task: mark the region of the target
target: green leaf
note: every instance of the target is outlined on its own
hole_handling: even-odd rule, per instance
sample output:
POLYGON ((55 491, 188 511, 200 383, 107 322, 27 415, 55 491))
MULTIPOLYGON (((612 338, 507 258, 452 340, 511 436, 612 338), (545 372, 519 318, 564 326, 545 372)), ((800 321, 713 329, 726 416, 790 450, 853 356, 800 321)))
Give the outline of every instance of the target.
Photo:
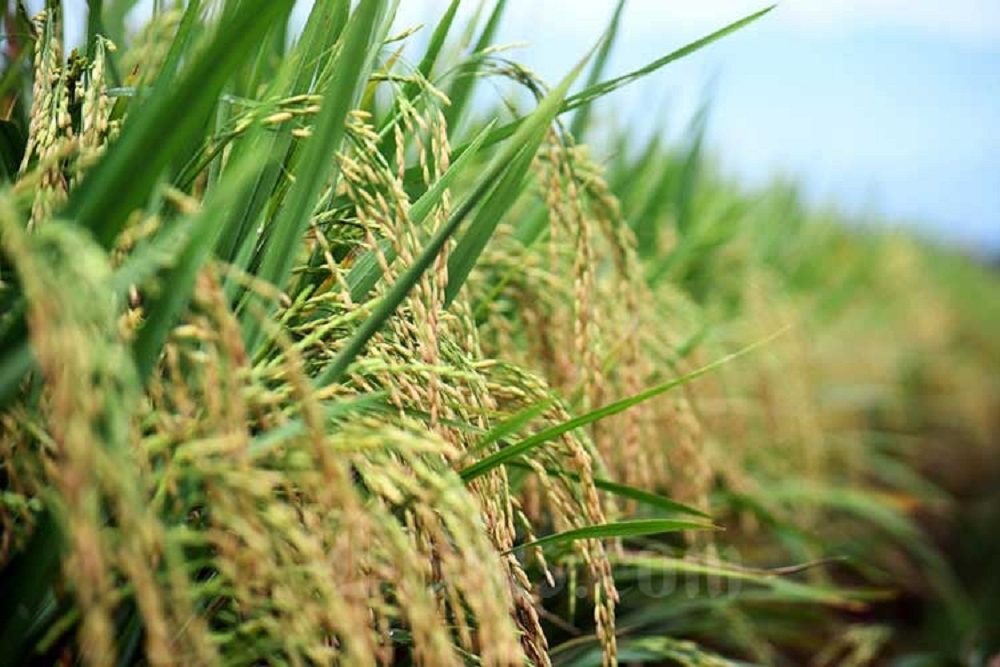
POLYGON ((466 453, 472 453, 487 447, 521 430, 536 418, 540 416, 554 404, 554 399, 548 399, 534 404, 514 414, 485 433, 482 438, 469 448, 466 453))
POLYGON ((715 564, 656 555, 627 554, 609 556, 615 567, 627 567, 652 572, 661 572, 677 574, 691 574, 750 583, 766 587, 780 594, 782 600, 791 602, 816 603, 854 610, 863 609, 867 600, 883 599, 888 595, 882 590, 852 590, 802 583, 786 578, 787 574, 798 572, 818 564, 829 562, 825 561, 769 571, 742 567, 724 563, 715 564))
POLYGON ((491 46, 499 27, 500 21, 506 5, 506 0, 498 0, 473 50, 473 58, 458 68, 454 81, 448 91, 448 96, 451 102, 450 106, 444 111, 450 136, 454 137, 462 121, 476 83, 480 60, 476 55, 491 46))
MULTIPOLYGON (((633 665, 654 663, 658 665, 677 665, 683 667, 736 667, 737 663, 732 662, 704 649, 694 642, 667 636, 641 636, 618 638, 617 657, 619 664, 633 665)), ((605 664, 603 650, 595 638, 591 646, 581 646, 581 641, 588 638, 580 637, 555 646, 551 652, 553 666, 571 665, 575 667, 601 667, 605 664)))
MULTIPOLYGON (((669 64, 689 55, 746 26, 773 10, 776 5, 772 5, 674 51, 667 55, 625 75, 599 83, 567 98, 559 111, 559 114, 579 108, 592 102, 669 64)), ((491 146, 513 135, 524 121, 522 118, 497 128, 492 131, 485 141, 485 146, 491 146)), ((454 150, 454 156, 459 156, 466 147, 462 145, 454 150)), ((415 167, 413 173, 418 173, 415 167)))
MULTIPOLYGON (((709 514, 697 508, 645 490, 604 479, 594 478, 593 482, 597 488, 623 498, 668 512, 688 514, 705 518, 710 518, 709 514)), ((545 468, 545 473, 551 476, 567 478, 577 482, 581 482, 581 477, 575 473, 551 468, 545 468)), ((506 465, 534 472, 535 468, 520 461, 510 461, 506 465)))
MULTIPOLYGON (((461 0, 452 0, 448 8, 436 27, 428 44, 423 57, 417 69, 423 78, 430 80, 435 65, 453 24, 461 0)), ((410 100, 418 93, 419 87, 418 82, 410 82, 404 90, 404 96, 410 100)))
POLYGON ((506 552, 506 554, 529 548, 539 548, 570 543, 580 540, 622 538, 695 530, 719 530, 720 528, 711 524, 687 520, 669 519, 643 519, 588 526, 542 537, 537 540, 518 545, 506 552))
POLYGON ((157 86, 169 86, 176 75, 183 55, 190 50, 193 44, 193 36, 197 28, 200 28, 199 21, 201 13, 202 0, 190 0, 186 7, 180 23, 172 41, 166 57, 157 76, 157 86))
POLYGON ((686 374, 648 389, 633 396, 612 403, 544 430, 517 443, 509 446, 467 467, 460 472, 462 479, 467 482, 486 474, 497 467, 526 454, 533 449, 566 433, 626 410, 636 405, 700 377, 748 353, 769 342, 786 330, 783 329, 775 334, 686 374))
POLYGON ((4 349, 3 353, 0 357, 0 406, 6 405, 16 394, 25 376, 34 366, 34 359, 29 342, 25 338, 13 347, 4 349))
MULTIPOLYGON (((452 0, 448 8, 438 23, 434 31, 418 66, 417 71, 422 78, 430 80, 439 56, 453 25, 461 0, 452 0)), ((393 103, 392 112, 388 114, 385 120, 379 128, 379 134, 382 138, 380 145, 382 155, 393 155, 395 150, 395 135, 388 130, 400 119, 399 111, 400 103, 398 96, 393 103)), ((423 93, 423 89, 418 81, 409 81, 403 89, 401 98, 412 101, 423 93)))
POLYGON ((659 238, 663 219, 660 213, 672 202, 672 186, 677 177, 677 167, 672 160, 663 160, 658 163, 650 162, 636 168, 640 173, 657 175, 651 185, 635 197, 636 201, 630 208, 632 212, 628 217, 628 223, 636 235, 636 245, 640 254, 644 257, 651 257, 660 251, 659 238))
POLYGON ((689 234, 694 228, 693 201, 703 159, 703 148, 706 132, 708 113, 708 106, 703 106, 698 112, 693 120, 688 134, 691 138, 689 146, 682 166, 678 185, 676 218, 678 233, 683 237, 689 234))
POLYGON ((126 17, 140 0, 107 0, 107 5, 104 9, 104 18, 108 32, 108 36, 115 42, 124 44, 126 17))
MULTIPOLYGON (((321 189, 327 183, 335 165, 334 157, 345 136, 347 115, 360 98, 382 39, 381 33, 386 29, 384 18, 385 0, 362 0, 348 22, 340 49, 332 68, 332 76, 326 87, 318 116, 315 120, 313 135, 307 142, 304 154, 294 171, 296 178, 269 231, 258 276, 279 288, 283 287, 297 254, 321 189)), ((256 319, 247 320, 249 329, 247 339, 248 349, 253 353, 259 342, 259 327, 256 319)))
POLYGON ((590 86, 584 90, 567 98, 563 111, 575 109, 591 103, 595 100, 656 71, 669 64, 694 53, 699 50, 747 26, 756 21, 773 10, 778 5, 772 5, 749 15, 689 44, 624 75, 590 86))
POLYGON ((469 229, 450 254, 448 262, 448 281, 445 293, 445 302, 447 306, 454 301, 493 234, 504 214, 511 210, 522 190, 522 185, 544 136, 538 133, 517 156, 496 186, 492 196, 479 210, 469 229))
MULTIPOLYGON (((249 444, 248 449, 252 456, 259 457, 274 449, 279 447, 289 440, 305 435, 308 431, 308 427, 302 419, 294 418, 279 426, 254 437, 249 444)), ((375 392, 353 398, 341 400, 325 407, 325 417, 328 421, 361 414, 383 407, 386 396, 386 392, 375 392)))
MULTIPOLYGON (((596 55, 584 89, 589 89, 598 84, 602 76, 619 31, 621 17, 625 4, 625 0, 619 0, 615 9, 604 39, 596 55)), ((591 106, 585 105, 577 111, 573 118, 570 128, 571 135, 577 140, 582 140, 590 118, 591 106)))
POLYGON ((799 479, 791 479, 767 485, 769 500, 796 506, 818 506, 846 513, 880 529, 913 554, 919 562, 928 586, 934 589, 941 602, 942 609, 950 614, 957 627, 968 627, 976 615, 973 604, 944 557, 924 536, 920 527, 908 517, 889 504, 877 493, 856 488, 842 487, 799 479))
POLYGON ((0 667, 14 667, 24 664, 26 644, 32 637, 30 631, 43 609, 46 598, 51 595, 51 586, 58 569, 63 538, 53 516, 46 510, 37 519, 37 524, 28 544, 0 569, 0 590, 4 591, 0 603, 0 667))
MULTIPOLYGON (((264 135, 257 134, 235 144, 234 152, 252 149, 256 143, 265 143, 268 156, 282 156, 282 160, 271 162, 270 166, 262 171, 253 189, 253 196, 239 206, 240 215, 231 218, 229 228, 225 230, 219 241, 219 257, 244 269, 248 268, 257 239, 253 231, 259 226, 259 219, 271 201, 279 203, 274 195, 284 187, 282 176, 295 170, 295 144, 290 135, 285 133, 268 133, 264 135)), ((321 64, 341 34, 346 23, 349 10, 346 0, 315 3, 298 42, 274 80, 265 97, 269 99, 281 99, 312 91, 322 69, 321 64)))

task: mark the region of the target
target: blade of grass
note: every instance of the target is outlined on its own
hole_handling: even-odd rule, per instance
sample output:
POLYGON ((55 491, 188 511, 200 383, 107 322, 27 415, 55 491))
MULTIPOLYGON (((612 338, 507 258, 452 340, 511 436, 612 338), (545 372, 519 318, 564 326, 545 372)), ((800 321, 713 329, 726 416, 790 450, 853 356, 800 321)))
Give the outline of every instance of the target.
POLYGON ((485 433, 482 438, 469 448, 466 453, 473 453, 502 440, 526 427, 530 422, 540 416, 554 404, 554 399, 548 399, 534 404, 514 414, 485 433))
POLYGON ((648 167, 640 170, 647 174, 659 172, 651 185, 639 194, 632 209, 634 213, 628 216, 628 223, 635 234, 637 248, 642 255, 649 256, 659 251, 658 238, 662 221, 660 212, 671 203, 672 186, 676 179, 677 166, 671 160, 662 160, 658 163, 650 163, 648 167))
MULTIPOLYGON (((384 22, 386 5, 385 0, 362 0, 350 18, 343 37, 344 41, 333 65, 331 78, 326 88, 314 126, 313 135, 307 143, 301 160, 295 167, 296 178, 270 229, 257 276, 281 289, 289 275, 318 196, 334 170, 334 156, 339 149, 346 133, 345 125, 348 113, 357 104, 372 67, 386 26, 384 22)), ((253 354, 260 340, 260 329, 257 319, 246 320, 248 350, 253 354)))
POLYGON ((117 43, 124 43, 126 21, 126 17, 140 0, 107 0, 107 6, 103 13, 107 28, 110 33, 108 36, 117 43))
MULTIPOLYGON (((269 99, 280 99, 311 91, 325 54, 332 50, 346 23, 349 9, 347 1, 315 3, 298 42, 265 97, 269 99)), ((242 151, 255 141, 267 144, 267 153, 272 156, 284 156, 284 160, 272 162, 270 167, 262 171, 253 190, 253 196, 240 206, 241 215, 233 217, 231 227, 225 231, 219 242, 219 257, 234 263, 248 240, 256 242, 250 235, 258 226, 258 219, 281 185, 279 180, 284 173, 290 173, 294 167, 291 163, 293 143, 290 135, 283 133, 269 133, 264 136, 257 135, 251 140, 236 143, 234 152, 242 151)), ((240 268, 247 269, 248 263, 241 263, 240 268)), ((245 251, 244 256, 249 257, 250 253, 245 251)))
POLYGON ((687 134, 691 138, 689 146, 680 172, 676 202, 676 223, 679 234, 683 237, 694 228, 693 203, 703 159, 703 148, 706 132, 708 116, 708 105, 704 104, 699 110, 692 121, 690 129, 687 134))
POLYGON ((280 288, 287 277, 321 189, 333 170, 334 162, 331 158, 338 151, 346 133, 345 124, 348 113, 357 103, 372 67, 381 39, 379 32, 383 22, 385 9, 385 0, 362 0, 349 20, 345 31, 343 44, 332 66, 332 76, 326 88, 313 129, 313 135, 306 145, 303 156, 295 170, 296 178, 272 227, 272 233, 264 253, 259 276, 280 288))
MULTIPOLYGON (((445 111, 445 116, 450 137, 454 137, 463 119, 476 82, 476 76, 479 70, 480 59, 474 58, 459 68, 448 94, 451 104, 445 111)), ((495 5, 479 38, 473 50, 473 54, 477 54, 491 46, 499 26, 506 4, 506 0, 498 0, 495 5)))
POLYGON ((533 449, 568 432, 616 414, 704 375, 761 347, 783 333, 787 329, 783 329, 768 337, 734 352, 691 372, 648 389, 633 396, 612 403, 544 430, 517 443, 500 450, 460 471, 460 475, 464 481, 469 482, 518 457, 525 455, 533 449))
POLYGON ((16 347, 5 349, 0 360, 0 406, 6 405, 17 393, 25 376, 34 367, 34 358, 32 354, 31 347, 27 340, 21 340, 16 347))
MULTIPOLYGON (((428 44, 420 63, 417 68, 422 77, 429 80, 451 29, 458 9, 462 0, 453 0, 437 25, 428 44)), ((404 96, 408 99, 412 99, 419 91, 419 83, 410 81, 404 89, 404 96)))
POLYGON ((190 50, 196 28, 200 28, 199 19, 201 14, 202 0, 190 0, 186 7, 176 33, 171 43, 166 57, 158 75, 156 86, 169 85, 176 75, 183 55, 190 50))
POLYGON ((51 512, 45 511, 37 519, 37 524, 28 544, 0 569, 0 588, 3 592, 0 610, 0 667, 14 667, 22 664, 25 656, 24 644, 32 638, 30 630, 51 592, 52 579, 58 568, 63 538, 51 512))
POLYGON ((543 134, 537 134, 516 158, 497 184, 493 195, 479 210, 468 231, 452 251, 448 259, 448 281, 445 292, 445 305, 449 305, 454 301, 493 234, 504 214, 510 210, 520 195, 524 182, 536 153, 544 138, 543 134))
POLYGON ((26 144, 26 137, 17 124, 11 121, 0 119, 0 180, 10 182, 15 181, 23 158, 26 144))
MULTIPOLYGON (((616 7, 606 33, 607 37, 602 43, 596 55, 586 83, 585 89, 590 89, 598 84, 605 70, 609 56, 616 40, 619 30, 621 17, 625 6, 625 0, 619 0, 616 7)), ((577 140, 582 139, 589 122, 591 110, 591 105, 585 105, 579 109, 573 118, 570 128, 571 135, 577 140)))
POLYGON ((719 530, 720 528, 711 524, 687 520, 671 519, 643 519, 588 526, 546 536, 533 541, 518 545, 505 552, 504 555, 530 548, 540 548, 566 544, 582 540, 623 538, 695 530, 719 530))
MULTIPOLYGON (((638 637, 623 637, 618 640, 617 657, 619 664, 632 665, 650 664, 661 665, 707 666, 736 665, 731 662, 691 641, 678 639, 675 637, 654 635, 638 637)), ((551 652, 553 667, 563 667, 568 664, 577 667, 601 667, 604 663, 603 652, 595 636, 570 640, 554 647, 551 652), (592 646, 584 646, 584 639, 590 640, 592 646)))
POLYGON ((687 56, 755 22, 773 10, 778 5, 770 5, 684 46, 642 67, 620 76, 594 85, 567 98, 564 111, 572 110, 591 103, 595 100, 656 71, 669 64, 687 56))
MULTIPOLYGON (((763 586, 782 594, 782 598, 788 601, 817 603, 855 610, 863 609, 865 600, 885 598, 885 591, 845 590, 803 583, 787 579, 786 567, 775 571, 740 568, 725 563, 711 564, 677 558, 636 554, 610 556, 613 565, 649 571, 676 574, 687 574, 726 579, 763 586)), ((804 569, 805 565, 787 569, 789 573, 804 569)))
POLYGON ((87 21, 86 46, 88 57, 93 57, 95 45, 98 37, 101 33, 101 16, 103 12, 103 0, 86 0, 87 6, 87 21))
MULTIPOLYGON (((494 197, 483 205, 467 233, 459 242, 450 255, 448 265, 448 283, 446 288, 445 301, 446 305, 450 304, 457 296, 504 214, 511 209, 519 196, 532 161, 545 135, 538 134, 526 147, 497 185, 494 197)), ((605 34, 595 48, 600 49, 611 39, 611 34, 605 34)))
MULTIPOLYGON (((417 70, 422 78, 430 80, 439 56, 453 25, 461 0, 453 0, 435 28, 417 70)), ((378 129, 381 137, 380 148, 383 155, 393 155, 395 150, 395 134, 387 130, 400 119, 399 112, 399 97, 393 100, 392 110, 378 129)), ((414 101, 424 90, 418 81, 410 81, 404 87, 402 93, 403 100, 414 101)))
POLYGON ((967 627, 975 616, 974 607, 942 554, 924 538, 920 527, 908 517, 893 507, 876 493, 859 489, 840 487, 802 480, 788 480, 768 486, 770 499, 799 506, 806 505, 822 506, 853 515, 882 530, 899 544, 910 550, 919 561, 929 586, 935 588, 942 602, 942 607, 952 618, 958 627, 967 627))
MULTIPOLYGON (((289 440, 304 435, 308 432, 308 427, 302 419, 290 419, 289 421, 260 435, 253 438, 249 444, 248 449, 253 456, 258 457, 280 446, 289 440)), ((387 394, 383 392, 375 392, 344 400, 325 407, 325 416, 327 420, 332 420, 350 415, 355 415, 377 409, 383 405, 387 394)))
MULTIPOLYGON (((710 514, 691 506, 645 490, 604 479, 594 478, 593 482, 597 488, 623 498, 672 513, 681 513, 710 519, 710 514)), ((551 476, 568 478, 576 482, 581 482, 580 476, 571 472, 550 468, 545 468, 545 473, 551 476)), ((535 471, 533 467, 517 460, 506 463, 508 466, 530 471, 535 471)))

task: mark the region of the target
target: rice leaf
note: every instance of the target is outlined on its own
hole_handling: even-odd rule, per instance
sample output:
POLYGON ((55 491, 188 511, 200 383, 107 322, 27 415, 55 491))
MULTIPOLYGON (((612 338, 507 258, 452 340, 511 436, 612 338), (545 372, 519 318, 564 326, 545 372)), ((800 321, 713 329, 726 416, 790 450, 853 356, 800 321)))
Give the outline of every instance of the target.
POLYGON ((297 177, 274 222, 258 276, 277 286, 282 286, 290 270, 320 190, 333 170, 333 156, 339 148, 345 135, 345 122, 349 111, 357 104, 373 62, 374 46, 379 43, 378 32, 384 17, 385 0, 362 0, 352 15, 345 32, 343 44, 332 69, 333 75, 324 93, 320 113, 316 119, 313 134, 306 146, 305 152, 295 172, 297 177))
MULTIPOLYGON (((240 215, 230 218, 230 225, 219 240, 219 255, 221 259, 235 263, 242 269, 247 269, 257 238, 251 231, 258 227, 258 219, 279 188, 280 178, 294 168, 292 148, 294 144, 290 136, 283 133, 268 133, 264 135, 256 134, 234 146, 234 153, 251 149, 257 143, 265 143, 267 155, 283 157, 271 162, 268 167, 262 170, 254 186, 252 196, 239 206, 240 215), (239 256, 245 261, 236 261, 239 256)), ((349 9, 346 0, 321 2, 314 4, 299 40, 269 87, 267 98, 281 99, 312 90, 325 58, 342 32, 349 9)))
MULTIPOLYGON (((559 114, 578 109, 673 62, 681 59, 750 24, 773 10, 776 4, 763 9, 670 53, 665 56, 627 74, 593 85, 582 91, 566 98, 559 114)), ((514 134, 525 119, 521 118, 493 130, 484 142, 487 147, 504 140, 514 134)), ((461 145, 453 151, 457 157, 467 146, 461 145)))
POLYGON ((0 119, 0 181, 12 181, 16 179, 24 153, 27 139, 17 124, 9 120, 0 119))
MULTIPOLYGON (((343 43, 332 67, 332 75, 324 92, 319 114, 301 160, 295 167, 296 179, 270 227, 257 277, 282 288, 290 272, 312 212, 322 188, 334 173, 334 156, 339 149, 346 133, 345 125, 348 112, 356 106, 373 65, 385 26, 385 0, 361 0, 345 28, 343 43)), ((260 341, 260 331, 257 319, 247 319, 245 323, 248 350, 254 353, 260 341)))
POLYGON ((535 154, 545 136, 537 134, 517 156, 498 183, 491 198, 483 204, 467 231, 450 254, 448 261, 448 280, 445 296, 446 305, 452 303, 457 296, 504 215, 510 210, 520 195, 525 178, 529 171, 535 154))
MULTIPOLYGON (((667 636, 643 636, 620 638, 617 646, 619 664, 635 665, 655 663, 657 665, 680 665, 686 667, 733 667, 737 664, 703 648, 694 642, 667 636)), ((582 637, 556 646, 552 650, 552 661, 554 666, 572 665, 574 667, 601 667, 604 663, 603 653, 599 645, 585 647, 580 645, 582 637)))
POLYGON ((504 439, 508 436, 523 429, 532 421, 543 414, 553 405, 554 399, 539 401, 516 413, 492 428, 479 440, 467 450, 467 453, 474 453, 504 439))
MULTIPOLYGON (((430 80, 435 66, 453 25, 461 0, 452 0, 442 17, 438 22, 416 70, 423 79, 430 80)), ((400 98, 395 98, 393 102, 393 112, 388 115, 378 130, 382 138, 381 147, 383 155, 391 155, 395 150, 395 135, 388 129, 401 118, 398 113, 400 98)), ((415 100, 423 92, 423 88, 418 81, 410 81, 403 87, 402 98, 409 101, 415 100)))
POLYGON ((34 358, 31 351, 30 343, 26 340, 22 340, 13 347, 5 347, 0 358, 0 406, 6 405, 16 394, 25 376, 34 367, 34 358))
POLYGON ((642 67, 620 76, 591 86, 567 98, 563 111, 569 111, 590 104, 595 100, 656 71, 669 64, 685 57, 755 22, 773 10, 778 5, 770 5, 684 46, 642 67))
MULTIPOLYGON (((189 51, 194 43, 193 39, 196 32, 200 27, 199 22, 202 6, 202 0, 190 0, 185 9, 176 33, 170 44, 170 48, 157 76, 156 86, 169 86, 175 76, 185 52, 189 51)), ((95 13, 93 7, 90 12, 91 17, 95 13)))
MULTIPOLYGON (((454 137, 462 122, 476 83, 476 76, 479 70, 480 59, 472 57, 465 64, 459 67, 453 82, 448 91, 448 96, 451 102, 445 113, 450 136, 454 137)), ((506 6, 506 0, 497 0, 484 28, 473 50, 473 55, 479 54, 492 45, 506 6)))
POLYGON ((62 536, 51 513, 46 511, 37 518, 37 524, 28 544, 0 569, 0 587, 4 592, 0 600, 0 667, 15 667, 24 664, 24 645, 32 637, 30 630, 38 621, 46 600, 51 595, 53 579, 58 570, 62 546, 62 536))
POLYGON ((536 540, 518 545, 504 553, 507 554, 530 548, 540 548, 566 544, 581 540, 596 539, 613 539, 696 530, 719 530, 717 526, 696 521, 673 519, 641 519, 588 526, 542 537, 536 540))
MULTIPOLYGON (((430 80, 435 66, 452 26, 458 9, 462 0, 452 0, 436 27, 428 44, 417 70, 423 78, 430 80)), ((413 99, 419 90, 419 84, 411 81, 404 89, 404 96, 408 99, 413 99)))
MULTIPOLYGON (((305 435, 309 429, 303 419, 295 418, 252 439, 248 446, 249 452, 254 456, 260 456, 280 446, 288 440, 305 435)), ((378 408, 383 405, 386 397, 386 392, 374 392, 351 399, 339 401, 324 407, 326 420, 333 420, 350 416, 355 416, 378 408)))
POLYGON ((785 602, 816 603, 854 610, 864 609, 866 601, 885 598, 886 590, 850 590, 812 584, 801 583, 788 578, 784 572, 800 571, 805 567, 781 568, 774 572, 734 566, 724 563, 713 564, 658 555, 626 554, 610 557, 615 566, 648 571, 676 574, 690 574, 743 582, 765 587, 777 592, 785 602))
MULTIPOLYGON (((609 57, 618 35, 622 13, 625 6, 625 0, 619 0, 617 4, 606 33, 606 37, 602 42, 596 55, 588 77, 586 83, 585 89, 590 89, 599 83, 606 67, 609 57)), ((584 105, 574 115, 570 128, 571 135, 577 140, 582 140, 589 122, 592 106, 584 105)))
MULTIPOLYGON (((593 482, 597 488, 622 498, 668 512, 688 514, 705 518, 710 518, 709 514, 697 508, 639 488, 618 483, 606 479, 594 478, 593 482)), ((577 482, 581 481, 580 475, 566 471, 550 468, 545 468, 545 473, 551 476, 567 478, 577 482)), ((505 465, 534 472, 535 468, 527 464, 519 461, 511 461, 505 465)))
POLYGON ((732 353, 691 372, 648 389, 633 396, 612 403, 544 430, 519 442, 506 447, 460 471, 460 475, 464 481, 468 482, 479 477, 508 462, 529 452, 533 449, 566 433, 626 410, 636 405, 700 377, 732 361, 741 357, 766 344, 785 331, 783 329, 775 334, 732 353))

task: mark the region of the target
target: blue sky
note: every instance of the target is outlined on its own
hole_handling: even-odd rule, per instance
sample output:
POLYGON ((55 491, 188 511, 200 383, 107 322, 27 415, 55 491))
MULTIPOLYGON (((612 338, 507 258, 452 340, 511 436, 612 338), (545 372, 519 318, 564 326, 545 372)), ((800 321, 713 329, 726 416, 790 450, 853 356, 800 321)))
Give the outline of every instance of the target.
MULTIPOLYGON (((676 132, 711 91, 710 142, 724 169, 748 184, 764 182, 778 174, 797 177, 815 202, 833 202, 854 213, 872 211, 971 249, 1000 251, 1000 3, 995 0, 908 0, 789 0, 754 25, 612 96, 601 109, 639 131, 660 128, 676 132)), ((527 42, 511 53, 549 81, 558 80, 599 37, 615 5, 614 0, 510 0, 498 42, 527 42)), ((765 5, 741 0, 629 0, 609 74, 626 72, 765 5)), ((418 23, 437 16, 448 3, 443 0, 402 0, 400 23, 418 23)))

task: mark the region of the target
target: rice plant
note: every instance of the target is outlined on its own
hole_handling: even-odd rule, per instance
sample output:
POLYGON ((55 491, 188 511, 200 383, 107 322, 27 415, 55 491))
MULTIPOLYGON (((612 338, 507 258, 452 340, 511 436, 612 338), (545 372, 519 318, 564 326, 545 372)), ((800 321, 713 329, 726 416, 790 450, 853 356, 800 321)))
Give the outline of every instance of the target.
POLYGON ((619 3, 603 39, 552 87, 493 44, 505 3, 486 5, 464 26, 453 0, 433 26, 394 28, 395 2, 316 1, 301 28, 290 24, 291 0, 158 2, 144 27, 127 27, 132 2, 90 2, 85 44, 66 54, 59 1, 32 18, 19 2, 6 15, 0 210, 0 664, 260 664, 869 664, 889 658, 981 664, 1000 648, 989 579, 970 580, 952 542, 933 526, 957 527, 989 548, 999 408, 996 276, 913 239, 851 229, 841 215, 803 207, 790 185, 748 195, 716 174, 704 155, 697 122, 688 146, 632 146, 625 135, 610 160, 587 143, 593 101, 762 19, 767 7, 625 75, 604 71, 624 3, 619 3), (491 78, 522 88, 528 110, 486 96, 491 78), (920 604, 923 632, 900 621, 893 604, 920 604), (940 448, 955 470, 936 469, 940 448))

